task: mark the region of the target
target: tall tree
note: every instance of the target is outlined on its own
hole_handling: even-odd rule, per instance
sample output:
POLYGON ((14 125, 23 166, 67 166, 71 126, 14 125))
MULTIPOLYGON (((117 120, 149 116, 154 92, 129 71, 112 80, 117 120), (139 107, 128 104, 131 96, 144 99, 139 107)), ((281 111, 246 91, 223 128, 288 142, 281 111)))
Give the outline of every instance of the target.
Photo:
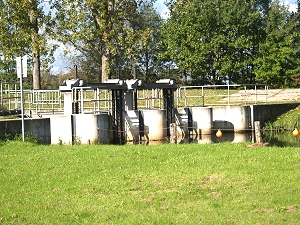
POLYGON ((61 0, 55 3, 56 14, 54 19, 57 20, 56 37, 65 44, 75 47, 75 51, 78 51, 84 58, 88 55, 90 57, 94 51, 96 58, 94 59, 101 57, 101 60, 94 61, 94 64, 102 71, 98 80, 103 82, 112 76, 112 70, 116 59, 120 58, 120 54, 124 54, 129 55, 128 46, 132 46, 134 41, 132 33, 132 25, 137 15, 137 10, 141 2, 133 0, 126 0, 122 1, 114 0, 87 0, 85 1, 61 0), (102 65, 98 65, 100 61, 102 65))
POLYGON ((271 86, 276 87, 280 87, 292 84, 293 75, 299 74, 299 66, 300 62, 298 57, 299 53, 299 41, 298 20, 297 16, 291 16, 287 8, 277 0, 272 3, 269 13, 265 18, 266 22, 266 30, 265 28, 266 35, 265 40, 259 45, 259 54, 255 61, 255 68, 254 72, 258 81, 266 83, 271 86))
POLYGON ((165 52, 160 55, 163 57, 168 57, 174 60, 178 67, 191 73, 191 78, 195 80, 208 80, 214 84, 233 79, 232 74, 237 74, 239 78, 243 71, 248 71, 251 57, 253 57, 253 47, 260 37, 260 13, 257 9, 258 5, 257 1, 229 1, 215 0, 217 1, 203 0, 189 1, 179 0, 181 1, 171 2, 170 7, 171 12, 170 17, 164 25, 162 32, 162 44, 165 48, 165 52))
POLYGON ((10 0, 1 0, 0 15, 1 22, 0 25, 0 50, 4 56, 4 58, 14 58, 26 54, 30 55, 33 63, 33 89, 40 89, 40 85, 41 55, 47 53, 46 47, 47 43, 45 35, 41 28, 45 28, 45 22, 48 17, 43 9, 43 5, 41 0, 30 0, 26 1, 10 0))
POLYGON ((156 58, 158 58, 158 43, 160 39, 160 36, 158 32, 162 25, 162 20, 161 16, 157 13, 153 6, 151 2, 146 1, 141 3, 138 9, 136 18, 131 22, 131 30, 130 35, 125 35, 123 40, 126 47, 126 51, 122 54, 122 58, 127 59, 132 66, 136 71, 138 78, 142 79, 146 82, 153 81, 157 79, 157 71, 160 66, 160 61, 156 58), (127 41, 129 39, 132 41, 127 41))

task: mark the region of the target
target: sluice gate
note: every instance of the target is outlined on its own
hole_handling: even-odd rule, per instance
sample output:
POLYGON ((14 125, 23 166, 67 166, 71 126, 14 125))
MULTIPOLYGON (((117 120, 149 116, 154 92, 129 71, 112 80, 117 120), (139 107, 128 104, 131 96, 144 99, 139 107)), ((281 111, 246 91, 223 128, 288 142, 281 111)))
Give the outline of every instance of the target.
POLYGON ((169 136, 169 125, 175 121, 174 116, 174 91, 178 88, 173 80, 167 79, 160 80, 155 83, 145 83, 140 80, 124 80, 114 79, 108 80, 104 83, 85 83, 81 80, 76 79, 66 80, 58 89, 64 94, 64 114, 94 114, 95 116, 99 114, 108 114, 111 119, 111 130, 108 129, 108 132, 112 132, 112 139, 113 143, 124 143, 128 141, 150 140, 162 140, 169 136), (145 107, 145 105, 139 105, 139 102, 143 101, 149 106, 149 99, 139 99, 138 91, 146 91, 150 91, 154 90, 161 96, 157 96, 156 100, 163 102, 159 106, 160 108, 145 107), (87 100, 85 96, 90 89, 96 94, 95 99, 91 100, 87 100), (85 111, 87 103, 97 105, 97 110, 85 111), (99 98, 101 90, 109 91, 109 95, 104 98, 99 98), (162 121, 159 123, 155 122, 162 121))
MULTIPOLYGON (((56 144, 61 143, 68 144, 81 143, 85 144, 96 143, 114 143, 121 144, 130 142, 135 143, 151 141, 164 141, 170 137, 170 125, 176 124, 178 143, 185 139, 196 138, 200 144, 214 138, 213 132, 220 128, 224 132, 234 133, 234 140, 240 132, 253 130, 253 122, 259 120, 262 124, 271 117, 297 107, 299 103, 276 104, 250 105, 219 105, 209 106, 203 104, 204 94, 200 96, 192 96, 199 98, 200 105, 186 105, 188 101, 182 106, 178 106, 178 100, 185 99, 187 95, 181 96, 177 94, 179 89, 173 80, 163 79, 153 83, 145 83, 139 79, 127 80, 111 79, 104 83, 87 83, 79 79, 68 79, 52 94, 46 90, 27 92, 26 96, 30 97, 30 101, 24 103, 28 106, 26 113, 29 118, 25 120, 25 131, 36 135, 46 143, 56 144), (32 124, 37 118, 39 123, 32 124), (43 126, 43 131, 39 130, 43 126), (45 106, 44 110, 40 107, 45 106)), ((16 87, 6 90, 1 85, 1 105, 2 111, 6 107, 5 100, 9 101, 9 110, 18 111, 11 106, 19 107, 19 93, 16 87)), ((19 121, 10 122, 6 120, 0 122, 0 136, 4 137, 6 133, 14 131, 20 133, 19 121)))

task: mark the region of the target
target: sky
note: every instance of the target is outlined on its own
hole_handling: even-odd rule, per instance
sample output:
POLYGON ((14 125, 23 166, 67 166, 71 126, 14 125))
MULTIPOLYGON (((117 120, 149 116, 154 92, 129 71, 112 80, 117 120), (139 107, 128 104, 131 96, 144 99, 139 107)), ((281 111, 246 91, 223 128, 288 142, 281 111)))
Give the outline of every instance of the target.
MULTIPOLYGON (((65 47, 62 43, 59 48, 55 51, 54 58, 55 56, 55 61, 52 65, 51 73, 54 74, 58 74, 62 72, 63 73, 69 70, 70 69, 65 67, 63 52, 65 47)), ((164 0, 157 0, 154 5, 154 6, 161 15, 163 19, 168 17, 168 10, 166 6, 164 4, 164 0)), ((297 9, 297 0, 281 0, 281 2, 288 6, 290 11, 296 11, 297 9)))

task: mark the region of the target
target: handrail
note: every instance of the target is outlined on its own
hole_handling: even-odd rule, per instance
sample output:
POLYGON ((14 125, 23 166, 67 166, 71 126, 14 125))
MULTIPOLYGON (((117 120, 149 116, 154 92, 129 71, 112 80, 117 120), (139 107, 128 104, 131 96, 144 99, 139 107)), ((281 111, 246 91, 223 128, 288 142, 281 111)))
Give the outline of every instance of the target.
MULTIPOLYGON (((203 106, 216 105, 227 105, 256 104, 259 102, 267 103, 268 99, 268 86, 264 84, 233 84, 231 85, 217 85, 195 86, 183 86, 178 88, 174 94, 174 99, 175 107, 203 106)), ((37 114, 44 112, 49 113, 63 113, 64 95, 58 90, 24 90, 25 95, 24 96, 25 112, 32 111, 37 114)), ((104 110, 110 110, 112 106, 111 99, 111 95, 110 91, 96 88, 82 87, 74 87, 72 90, 72 95, 73 103, 78 103, 79 105, 80 113, 84 113, 84 110, 97 112, 104 110)), ((0 111, 19 109, 21 100, 18 84, 12 83, 7 83, 1 82, 0 97, 1 102, 0 107, 0 111)), ((143 105, 147 108, 162 108, 163 96, 160 89, 154 89, 140 92, 137 91, 137 100, 140 102, 139 106, 143 105)))
POLYGON ((176 92, 176 97, 175 95, 177 107, 181 106, 180 101, 183 102, 183 106, 185 107, 189 106, 188 101, 192 99, 199 99, 201 103, 195 106, 218 105, 226 105, 241 104, 242 100, 238 99, 237 101, 233 101, 232 98, 243 97, 243 104, 247 104, 249 102, 256 104, 259 102, 267 103, 268 95, 268 86, 264 84, 235 84, 231 85, 216 85, 194 86, 183 86, 178 88, 176 92), (193 95, 186 91, 190 89, 201 89, 201 94, 193 95), (239 92, 232 94, 233 90, 236 89, 243 87, 243 93, 239 92), (215 89, 215 93, 211 93, 210 95, 205 94, 205 91, 209 89, 215 89), (205 101, 209 98, 217 98, 218 100, 212 103, 213 102, 205 101), (221 90, 225 90, 226 87, 226 94, 222 93, 221 94, 217 92, 217 89, 221 90), (262 93, 258 93, 258 86, 263 88, 262 93), (246 98, 250 96, 254 96, 254 99, 252 101, 246 98), (216 102, 221 100, 220 99, 228 103, 226 104, 216 102), (259 101, 258 96, 262 96, 265 98, 259 101), (246 88, 248 87, 253 87, 252 89, 246 88))

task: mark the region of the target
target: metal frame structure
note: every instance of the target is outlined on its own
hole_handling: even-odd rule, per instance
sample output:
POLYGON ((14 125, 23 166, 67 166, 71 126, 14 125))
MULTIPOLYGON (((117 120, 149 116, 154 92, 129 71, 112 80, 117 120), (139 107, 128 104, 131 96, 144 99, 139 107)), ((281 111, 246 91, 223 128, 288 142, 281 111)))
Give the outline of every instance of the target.
MULTIPOLYGON (((124 114, 127 107, 124 98, 125 98, 125 94, 132 93, 132 95, 129 95, 133 103, 132 109, 138 110, 138 101, 137 90, 149 90, 158 89, 163 91, 164 108, 166 111, 167 135, 169 136, 169 125, 174 122, 174 93, 177 87, 173 80, 166 79, 157 81, 156 83, 152 83, 148 84, 136 79, 134 80, 125 80, 127 81, 116 79, 108 80, 104 83, 80 83, 78 79, 74 79, 67 82, 60 86, 60 90, 64 92, 72 92, 72 113, 78 114, 79 112, 84 113, 83 105, 84 103, 83 94, 83 90, 107 90, 111 91, 111 107, 110 111, 112 118, 112 122, 113 138, 115 143, 121 144, 125 142, 125 131, 124 114), (79 104, 77 104, 81 102, 81 110, 79 110, 79 104), (78 92, 82 92, 80 98, 78 92)), ((140 136, 142 136, 144 126, 140 126, 140 136)), ((97 101, 101 101, 99 98, 97 101)))

